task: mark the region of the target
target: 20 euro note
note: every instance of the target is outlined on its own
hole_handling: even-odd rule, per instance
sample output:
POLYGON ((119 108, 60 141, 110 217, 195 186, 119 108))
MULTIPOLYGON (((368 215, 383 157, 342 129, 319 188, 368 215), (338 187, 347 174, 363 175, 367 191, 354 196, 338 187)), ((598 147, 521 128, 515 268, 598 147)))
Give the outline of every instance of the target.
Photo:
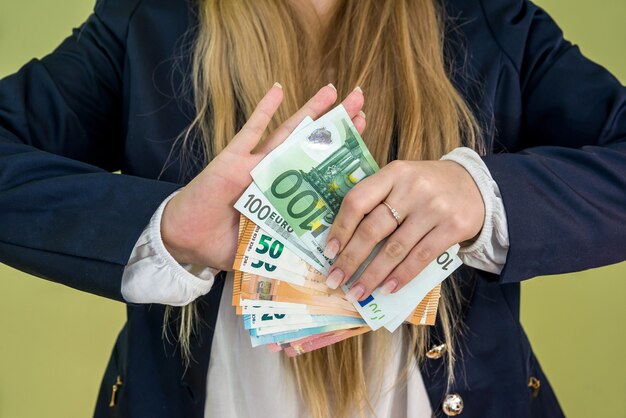
POLYGON ((365 323, 362 319, 348 316, 330 315, 293 314, 282 314, 264 315, 251 314, 247 315, 243 315, 244 319, 244 325, 245 329, 279 329, 284 330, 290 328, 306 327, 310 325, 318 324, 347 323, 355 321, 358 324, 364 325, 365 323))
POLYGON ((326 267, 333 262, 323 256, 326 239, 332 223, 346 193, 356 184, 364 178, 378 171, 379 167, 365 145, 343 106, 339 105, 317 120, 298 131, 290 142, 280 149, 271 153, 258 164, 251 172, 254 182, 274 208, 288 224, 300 239, 326 267))
POLYGON ((302 322, 289 324, 285 323, 278 324, 278 323, 269 324, 269 326, 262 326, 252 327, 248 329, 251 335, 256 336, 275 334, 290 331, 295 331, 303 329, 312 328, 323 326, 342 325, 350 325, 353 327, 366 325, 364 321, 360 318, 345 316, 315 315, 309 320, 303 320, 302 322))
POLYGON ((290 271, 284 268, 244 255, 235 255, 235 261, 234 268, 244 272, 279 280, 300 286, 313 289, 322 292, 329 293, 329 289, 325 282, 325 278, 316 272, 305 272, 304 275, 290 271))

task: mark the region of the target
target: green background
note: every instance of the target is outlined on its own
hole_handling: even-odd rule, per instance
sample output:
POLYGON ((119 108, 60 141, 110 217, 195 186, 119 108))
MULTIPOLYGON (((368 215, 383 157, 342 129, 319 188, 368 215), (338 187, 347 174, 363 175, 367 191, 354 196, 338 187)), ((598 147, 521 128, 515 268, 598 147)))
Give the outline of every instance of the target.
MULTIPOLYGON (((124 305, 37 279, 0 264, 0 418, 37 417, 62 418, 91 416, 99 383, 115 337, 124 320, 124 305)), ((539 358, 555 389, 568 416, 582 418, 603 416, 626 417, 624 398, 626 394, 626 362, 622 355, 626 338, 626 307, 622 302, 626 287, 626 263, 576 274, 536 279, 523 283, 522 319, 539 358)), ((39 57, 52 50, 70 30, 84 20, 94 3, 86 0, 0 0, 0 77, 11 73, 34 56, 39 57)), ((624 82, 626 78, 626 24, 626 2, 622 0, 596 2, 564 0, 540 0, 540 4, 550 12, 564 29, 567 38, 580 45, 586 55, 606 66, 624 82)))

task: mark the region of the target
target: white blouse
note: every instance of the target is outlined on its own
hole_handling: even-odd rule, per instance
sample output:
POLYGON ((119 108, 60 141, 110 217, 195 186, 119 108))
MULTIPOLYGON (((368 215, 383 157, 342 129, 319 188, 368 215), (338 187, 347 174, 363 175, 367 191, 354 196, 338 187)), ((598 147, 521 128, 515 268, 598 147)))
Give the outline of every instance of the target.
MULTIPOLYGON (((207 397, 205 405, 205 417, 302 417, 304 409, 291 374, 286 372, 283 355, 271 352, 265 347, 252 348, 248 332, 244 329, 243 320, 235 315, 235 308, 231 306, 233 272, 227 275, 214 334, 208 373, 207 397)), ((209 292, 218 271, 211 268, 180 265, 166 250, 160 235, 160 223, 164 207, 173 194, 160 205, 133 249, 122 279, 122 295, 128 303, 155 303, 182 306, 209 292)), ((480 236, 470 246, 461 248, 459 255, 465 264, 478 269, 498 274, 504 266, 509 245, 506 215, 498 187, 479 155, 469 148, 457 148, 442 158, 460 163, 471 174, 481 193, 485 206, 485 220, 480 236)), ((415 364, 411 365, 406 384, 396 384, 404 365, 405 357, 400 329, 391 335, 390 358, 384 359, 385 367, 380 394, 370 399, 378 418, 427 418, 433 415, 421 374, 415 364)), ((359 416, 356 410, 354 416, 359 416)))

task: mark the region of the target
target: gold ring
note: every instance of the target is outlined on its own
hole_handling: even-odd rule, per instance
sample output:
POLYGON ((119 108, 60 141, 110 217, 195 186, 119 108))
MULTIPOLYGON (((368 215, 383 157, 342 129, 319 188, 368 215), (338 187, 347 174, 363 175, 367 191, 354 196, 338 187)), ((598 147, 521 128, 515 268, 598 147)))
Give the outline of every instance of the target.
POLYGON ((402 224, 401 223, 400 216, 398 212, 385 201, 381 202, 389 209, 392 215, 395 219, 398 225, 402 224))

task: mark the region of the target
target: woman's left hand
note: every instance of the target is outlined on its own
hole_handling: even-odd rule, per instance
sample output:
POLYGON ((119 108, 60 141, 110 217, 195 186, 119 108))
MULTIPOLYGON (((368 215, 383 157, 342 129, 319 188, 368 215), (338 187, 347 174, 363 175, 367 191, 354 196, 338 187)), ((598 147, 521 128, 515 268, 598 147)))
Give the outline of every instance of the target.
POLYGON ((329 233, 325 255, 332 258, 338 255, 329 273, 327 284, 334 289, 347 281, 370 254, 378 243, 388 237, 382 248, 347 294, 350 301, 363 300, 382 283, 381 293, 387 294, 396 292, 423 270, 434 259, 454 244, 470 240, 479 234, 484 223, 485 209, 480 192, 472 177, 461 165, 451 161, 393 161, 376 173, 357 184, 345 197, 329 233), (397 212, 398 222, 389 208, 386 203, 397 212))

